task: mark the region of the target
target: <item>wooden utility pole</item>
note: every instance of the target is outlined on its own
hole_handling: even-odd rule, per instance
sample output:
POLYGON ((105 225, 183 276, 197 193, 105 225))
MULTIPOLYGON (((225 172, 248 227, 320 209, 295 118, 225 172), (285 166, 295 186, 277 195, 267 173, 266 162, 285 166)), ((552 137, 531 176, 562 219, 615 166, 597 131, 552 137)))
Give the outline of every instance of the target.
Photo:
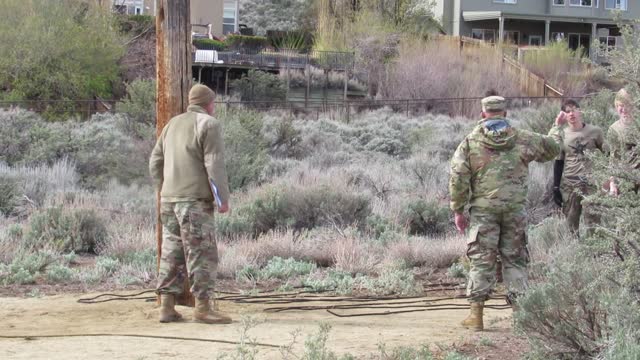
MULTIPOLYGON (((190 0, 156 0, 156 28, 157 54, 156 61, 157 83, 156 87, 157 93, 157 102, 156 106, 157 114, 157 135, 160 135, 164 127, 172 117, 186 112, 188 104, 188 93, 190 89, 192 80, 191 57, 191 41, 190 0)), ((158 270, 160 262, 162 245, 162 229, 160 211, 160 194, 157 193, 157 238, 158 270)), ((183 294, 177 301, 179 305, 194 306, 194 299, 189 290, 188 276, 183 294)))

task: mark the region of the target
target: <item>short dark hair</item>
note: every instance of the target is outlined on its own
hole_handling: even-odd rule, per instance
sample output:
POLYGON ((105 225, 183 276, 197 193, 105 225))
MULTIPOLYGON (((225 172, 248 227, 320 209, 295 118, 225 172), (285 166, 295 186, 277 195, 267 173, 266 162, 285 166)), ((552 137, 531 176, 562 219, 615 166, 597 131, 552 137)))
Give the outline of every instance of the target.
POLYGON ((576 108, 580 108, 579 104, 576 100, 572 99, 568 99, 562 102, 562 110, 565 111, 565 109, 569 106, 571 106, 576 108))
POLYGON ((488 89, 485 93, 485 97, 496 96, 500 95, 499 94, 498 91, 492 88, 490 89, 488 89))

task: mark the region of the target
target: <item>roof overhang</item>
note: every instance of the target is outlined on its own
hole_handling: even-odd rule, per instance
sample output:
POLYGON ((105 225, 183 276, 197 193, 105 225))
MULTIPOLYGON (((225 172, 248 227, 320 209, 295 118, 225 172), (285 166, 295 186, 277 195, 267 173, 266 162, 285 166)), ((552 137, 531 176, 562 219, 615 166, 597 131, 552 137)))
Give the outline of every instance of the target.
MULTIPOLYGON (((498 11, 463 11, 462 17, 464 21, 470 22, 474 21, 491 20, 497 20, 502 17, 506 19, 515 19, 522 20, 539 21, 543 22, 548 20, 552 22, 584 23, 595 23, 600 24, 617 25, 616 21, 606 19, 589 17, 572 17, 548 15, 533 15, 513 13, 498 11)), ((624 22, 628 22, 630 20, 621 20, 624 22)))

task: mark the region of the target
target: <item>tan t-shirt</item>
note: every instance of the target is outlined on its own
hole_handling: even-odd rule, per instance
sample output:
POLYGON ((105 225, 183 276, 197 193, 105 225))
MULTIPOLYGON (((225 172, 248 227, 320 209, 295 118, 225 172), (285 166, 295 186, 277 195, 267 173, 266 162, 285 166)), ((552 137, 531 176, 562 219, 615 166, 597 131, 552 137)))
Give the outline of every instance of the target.
POLYGON ((587 176, 591 170, 591 163, 587 156, 587 152, 597 149, 604 152, 604 133, 599 127, 585 124, 583 128, 578 130, 573 130, 569 127, 564 128, 562 149, 558 160, 564 160, 563 184, 573 186, 579 186, 588 183, 587 176))
POLYGON ((618 120, 610 126, 607 135, 607 142, 611 148, 612 156, 617 158, 621 158, 623 153, 626 153, 629 157, 629 161, 634 168, 640 168, 640 159, 639 150, 635 143, 632 139, 637 138, 639 130, 637 126, 633 123, 628 123, 618 120))

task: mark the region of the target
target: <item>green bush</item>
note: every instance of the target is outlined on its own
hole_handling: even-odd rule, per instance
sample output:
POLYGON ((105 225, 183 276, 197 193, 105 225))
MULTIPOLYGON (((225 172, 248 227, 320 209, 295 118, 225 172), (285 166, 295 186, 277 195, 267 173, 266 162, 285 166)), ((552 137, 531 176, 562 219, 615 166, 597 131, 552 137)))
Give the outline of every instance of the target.
POLYGON ((24 249, 18 253, 8 265, 0 263, 0 283, 4 285, 14 284, 21 285, 34 283, 39 275, 51 264, 55 262, 56 257, 53 253, 46 251, 40 251, 24 250, 24 249))
POLYGON ((267 31, 267 37, 271 46, 279 50, 288 50, 307 51, 311 49, 313 45, 313 36, 310 32, 296 31, 267 31))
POLYGON ((63 252, 86 252, 95 253, 96 249, 102 245, 107 239, 107 232, 104 220, 97 215, 94 210, 68 210, 61 208, 49 208, 37 212, 32 215, 29 220, 29 229, 25 235, 28 243, 35 247, 40 248, 47 246, 51 246, 58 251, 63 252))
POLYGON ((48 267, 46 273, 47 280, 51 283, 61 283, 68 282, 72 277, 74 273, 73 270, 66 266, 61 264, 55 264, 48 267))
POLYGON ((119 113, 126 114, 128 119, 135 124, 141 123, 148 125, 155 126, 156 116, 156 85, 155 80, 137 79, 130 84, 126 84, 127 96, 121 101, 116 104, 116 109, 119 113))
MULTIPOLYGON (((82 185, 92 190, 106 186, 113 178, 125 184, 148 179, 148 156, 154 144, 152 126, 144 124, 135 127, 135 133, 130 131, 131 127, 124 116, 108 114, 96 115, 89 121, 82 123, 71 122, 61 123, 47 123, 37 115, 26 111, 0 111, 0 162, 6 162, 9 166, 43 164, 52 165, 63 160, 75 165, 82 185)), ((52 179, 44 179, 48 184, 52 179)))
POLYGON ((0 215, 9 216, 13 214, 15 209, 18 204, 18 201, 21 194, 17 179, 15 177, 7 176, 3 174, 0 174, 0 215))
POLYGON ((410 296, 417 295, 422 293, 422 289, 416 281, 414 275, 410 270, 404 269, 397 269, 393 270, 385 270, 376 278, 362 278, 365 279, 363 286, 366 289, 370 292, 377 295, 387 295, 410 296))
POLYGON ((605 89, 588 98, 585 99, 580 102, 584 122, 593 125, 600 127, 605 133, 611 124, 618 120, 618 116, 614 108, 614 103, 615 95, 612 91, 605 89))
POLYGON ((377 214, 372 214, 367 217, 365 221, 366 229, 370 236, 376 239, 384 238, 384 235, 397 232, 399 230, 397 225, 391 220, 377 214))
POLYGON ((246 279, 254 281, 257 280, 280 279, 289 279, 297 276, 310 274, 316 267, 315 264, 303 261, 298 261, 292 258, 285 259, 278 257, 274 257, 261 269, 249 265, 236 272, 236 279, 241 280, 246 279))
POLYGON ((76 161, 76 168, 80 176, 80 181, 83 186, 90 189, 100 189, 105 187, 111 180, 116 179, 121 183, 127 185, 137 181, 148 181, 148 156, 155 142, 149 138, 141 140, 135 138, 129 133, 122 117, 110 115, 94 116, 91 121, 85 123, 73 132, 73 139, 78 149, 69 156, 76 161))
POLYGON ((74 101, 78 99, 90 99, 96 96, 111 98, 113 84, 117 83, 119 72, 119 61, 124 53, 124 42, 113 20, 113 14, 96 6, 89 6, 81 0, 53 1, 44 2, 32 0, 4 0, 3 5, 3 14, 7 14, 0 23, 0 33, 2 37, 0 48, 3 59, 0 63, 0 83, 5 91, 1 92, 0 96, 12 100, 25 100, 52 101, 41 105, 46 118, 66 120, 71 113, 75 113, 78 109, 74 101), (38 31, 37 37, 33 35, 34 29, 55 29, 55 31, 38 31))
POLYGON ((268 153, 267 143, 262 134, 262 117, 258 112, 239 110, 237 111, 228 111, 224 116, 220 117, 224 124, 225 150, 225 163, 229 180, 229 184, 232 191, 238 191, 252 184, 257 183, 268 160, 267 151, 268 153))
POLYGON ((96 264, 96 272, 103 277, 109 276, 113 274, 120 268, 121 264, 119 260, 114 258, 108 257, 102 257, 102 256, 97 259, 96 264))
POLYGON ((450 219, 448 207, 435 201, 416 200, 409 203, 400 215, 400 221, 403 226, 406 226, 410 234, 419 235, 432 235, 444 233, 449 226, 450 219))
POLYGON ((554 101, 548 101, 535 108, 529 108, 515 112, 513 115, 514 118, 521 121, 525 129, 539 134, 547 134, 553 125, 556 117, 561 109, 561 103, 554 101))
MULTIPOLYGON (((626 327, 613 327, 611 315, 618 313, 616 309, 622 304, 611 301, 611 297, 617 294, 624 294, 623 290, 602 276, 608 266, 606 259, 595 259, 586 252, 584 247, 578 247, 574 242, 549 265, 550 269, 544 282, 534 285, 518 300, 521 310, 516 315, 516 324, 519 329, 524 330, 528 337, 539 343, 545 344, 541 351, 570 352, 582 357, 595 356, 602 350, 602 340, 609 338, 613 331, 635 329, 626 327)), ((627 296, 619 296, 619 300, 625 303, 626 311, 633 310, 621 316, 618 320, 630 320, 635 326, 640 320, 638 304, 627 296)))
POLYGON ((355 224, 364 224, 367 217, 370 213, 369 200, 365 196, 345 190, 340 190, 323 185, 303 186, 292 186, 270 185, 260 189, 251 202, 240 207, 235 213, 223 220, 217 219, 217 231, 227 237, 231 237, 248 233, 254 236, 276 229, 284 229, 291 228, 296 230, 309 229, 325 225, 343 227, 355 224))
POLYGON ((313 292, 320 292, 333 291, 342 295, 348 295, 352 293, 356 280, 350 272, 341 271, 332 269, 329 270, 324 277, 320 278, 316 276, 310 276, 303 280, 303 286, 313 292))
POLYGON ((432 352, 427 345, 420 346, 419 348, 416 348, 404 346, 393 347, 389 353, 384 344, 380 344, 378 347, 380 354, 380 359, 391 360, 434 360, 435 358, 432 352))
POLYGON ((72 126, 46 123, 40 116, 32 112, 21 110, 14 110, 8 111, 0 110, 0 161, 12 166, 17 164, 34 163, 51 163, 67 154, 75 152, 77 146, 72 142, 71 131, 72 126))
POLYGON ((266 37, 258 36, 232 35, 228 35, 225 41, 226 46, 231 49, 238 50, 243 49, 254 50, 260 50, 268 46, 269 46, 269 41, 266 37))
POLYGON ((241 101, 280 101, 285 99, 286 95, 286 85, 279 76, 267 72, 251 69, 247 74, 243 74, 241 78, 231 81, 231 89, 239 96, 241 101))
POLYGON ((309 274, 316 268, 315 264, 302 261, 297 261, 293 258, 285 259, 279 257, 275 257, 270 259, 266 266, 261 271, 261 277, 265 279, 287 279, 296 276, 309 274))
POLYGON ((221 41, 210 39, 195 39, 193 40, 193 44, 197 49, 204 50, 211 50, 222 51, 226 49, 227 45, 227 44, 221 41))
POLYGON ((115 19, 116 23, 121 31, 128 34, 132 36, 138 35, 144 32, 155 28, 155 17, 150 15, 140 15, 120 14, 116 14, 115 19))
POLYGON ((459 262, 455 262, 457 263, 452 264, 447 271, 447 275, 454 278, 466 278, 468 274, 468 272, 465 268, 463 264, 459 262))
POLYGON ((269 148, 271 156, 279 158, 292 158, 299 159, 304 156, 304 149, 302 145, 302 132, 293 123, 292 119, 288 118, 284 119, 280 118, 275 118, 265 122, 263 132, 269 143, 269 148))

